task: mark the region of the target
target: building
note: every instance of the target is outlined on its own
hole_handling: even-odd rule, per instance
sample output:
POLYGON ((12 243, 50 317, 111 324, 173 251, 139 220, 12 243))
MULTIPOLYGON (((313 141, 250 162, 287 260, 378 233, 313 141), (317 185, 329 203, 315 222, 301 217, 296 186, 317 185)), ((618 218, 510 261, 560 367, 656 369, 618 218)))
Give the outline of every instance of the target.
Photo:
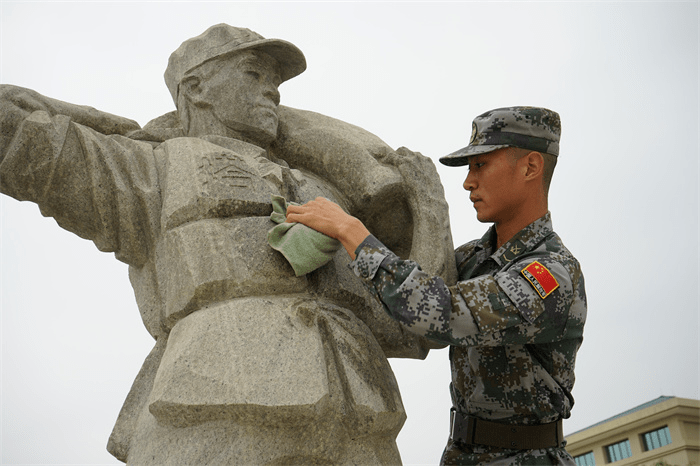
POLYGON ((700 401, 682 398, 663 396, 567 436, 567 450, 575 459, 577 466, 600 466, 613 463, 617 466, 643 465, 652 466, 661 464, 677 466, 700 465, 700 401))

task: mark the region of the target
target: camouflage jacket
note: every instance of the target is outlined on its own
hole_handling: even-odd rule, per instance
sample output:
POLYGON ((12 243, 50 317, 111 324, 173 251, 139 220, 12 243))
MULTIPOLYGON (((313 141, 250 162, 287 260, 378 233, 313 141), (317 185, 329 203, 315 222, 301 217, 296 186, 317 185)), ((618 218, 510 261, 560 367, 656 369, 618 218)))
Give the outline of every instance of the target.
POLYGON ((523 229, 495 252, 495 231, 493 227, 481 238, 461 246, 455 252, 460 281, 455 286, 447 287, 441 278, 428 276, 414 261, 400 259, 371 235, 356 249, 357 257, 350 265, 383 303, 388 314, 415 333, 449 345, 452 374, 451 393, 454 408, 463 413, 493 421, 516 424, 538 424, 568 418, 574 401, 571 392, 574 382, 575 355, 581 344, 586 312, 584 280, 579 264, 552 229, 550 213, 523 229))

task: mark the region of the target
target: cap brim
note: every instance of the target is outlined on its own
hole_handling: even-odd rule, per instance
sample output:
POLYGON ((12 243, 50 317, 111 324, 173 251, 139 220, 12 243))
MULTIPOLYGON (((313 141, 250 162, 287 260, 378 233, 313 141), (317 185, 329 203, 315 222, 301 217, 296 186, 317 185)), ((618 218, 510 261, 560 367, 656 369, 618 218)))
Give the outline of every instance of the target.
POLYGON ((439 161, 446 166, 454 166, 452 167, 467 165, 469 157, 480 154, 488 153, 502 148, 511 147, 508 145, 471 145, 440 158, 439 161))
POLYGON ((255 49, 260 50, 270 55, 280 63, 282 83, 300 74, 305 70, 307 65, 304 54, 292 43, 279 39, 262 39, 257 41, 253 41, 245 44, 241 47, 232 51, 232 53, 248 49, 255 49))

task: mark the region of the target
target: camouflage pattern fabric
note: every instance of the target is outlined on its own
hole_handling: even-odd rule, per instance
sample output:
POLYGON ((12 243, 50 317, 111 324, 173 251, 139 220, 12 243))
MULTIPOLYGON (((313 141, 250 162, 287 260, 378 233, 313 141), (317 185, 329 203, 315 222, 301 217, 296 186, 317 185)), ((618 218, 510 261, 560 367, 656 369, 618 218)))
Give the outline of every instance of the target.
MULTIPOLYGON (((523 229, 495 252, 495 231, 493 227, 480 239, 465 244, 455 251, 460 281, 455 286, 447 287, 441 278, 428 276, 415 262, 401 259, 371 235, 356 250, 357 257, 350 265, 382 302, 389 315, 413 332, 449 345, 452 374, 451 393, 454 408, 462 413, 497 422, 526 425, 547 423, 569 417, 574 402, 571 392, 574 382, 575 355, 582 342, 586 311, 584 280, 579 264, 552 229, 550 213, 523 229)), ((573 461, 562 447, 528 452, 462 445, 450 441, 443 457, 444 464, 566 464, 573 461)))
POLYGON ((500 108, 488 111, 478 116, 473 120, 470 141, 468 146, 439 159, 442 164, 449 166, 460 166, 468 164, 468 157, 489 152, 506 147, 516 147, 549 154, 555 156, 559 156, 559 144, 561 133, 561 122, 558 113, 545 108, 520 106, 500 108))

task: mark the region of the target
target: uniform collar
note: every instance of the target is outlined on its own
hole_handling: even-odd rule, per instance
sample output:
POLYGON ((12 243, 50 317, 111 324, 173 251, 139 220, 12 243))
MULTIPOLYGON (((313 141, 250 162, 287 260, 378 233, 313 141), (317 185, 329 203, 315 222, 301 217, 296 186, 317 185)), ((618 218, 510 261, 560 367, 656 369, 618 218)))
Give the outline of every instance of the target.
POLYGON ((206 141, 225 148, 234 152, 253 157, 264 157, 268 154, 266 150, 258 146, 241 140, 223 136, 215 135, 205 135, 200 137, 202 139, 206 141))
MULTIPOLYGON (((502 267, 524 253, 533 249, 543 239, 553 231, 551 217, 551 213, 547 212, 546 214, 521 230, 491 255, 489 256, 502 267)), ((495 244, 496 232, 493 225, 478 242, 476 248, 490 253, 495 244)))

